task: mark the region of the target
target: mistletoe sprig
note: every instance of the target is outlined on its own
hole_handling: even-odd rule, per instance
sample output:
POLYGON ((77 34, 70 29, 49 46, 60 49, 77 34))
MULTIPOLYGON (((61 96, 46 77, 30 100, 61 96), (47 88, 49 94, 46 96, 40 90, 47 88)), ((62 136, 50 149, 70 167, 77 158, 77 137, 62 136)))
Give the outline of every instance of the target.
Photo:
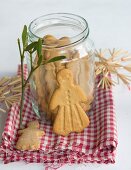
POLYGON ((65 58, 65 56, 57 56, 48 60, 44 60, 44 57, 42 53, 42 45, 43 41, 40 37, 37 41, 29 43, 28 45, 28 35, 27 26, 25 25, 22 32, 22 38, 21 36, 22 41, 22 45, 21 46, 21 42, 19 37, 17 41, 18 42, 18 46, 20 55, 21 65, 21 80, 22 84, 21 88, 21 93, 20 110, 20 128, 22 128, 22 117, 23 105, 25 89, 34 71, 42 65, 53 62, 58 61, 65 58), (26 56, 29 57, 30 61, 30 73, 29 71, 28 75, 27 79, 24 79, 24 63, 26 56), (34 64, 33 61, 33 54, 38 57, 37 63, 34 64), (25 54, 27 53, 29 54, 28 56, 25 54))

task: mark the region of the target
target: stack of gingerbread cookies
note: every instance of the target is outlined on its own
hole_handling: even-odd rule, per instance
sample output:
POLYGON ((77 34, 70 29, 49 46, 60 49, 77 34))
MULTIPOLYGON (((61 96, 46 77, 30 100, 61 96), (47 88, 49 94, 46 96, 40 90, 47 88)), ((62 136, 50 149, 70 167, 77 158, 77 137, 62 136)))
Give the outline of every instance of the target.
MULTIPOLYGON (((70 38, 66 37, 61 37, 63 38, 58 39, 51 35, 47 35, 42 39, 44 40, 43 55, 45 60, 58 56, 66 56, 66 61, 59 61, 52 63, 48 63, 47 65, 39 67, 35 72, 33 76, 34 81, 36 86, 38 105, 39 105, 40 111, 46 113, 46 117, 52 121, 53 125, 53 132, 59 135, 67 136, 70 132, 82 132, 84 128, 89 125, 89 119, 86 112, 90 110, 90 106, 93 100, 93 84, 91 72, 91 66, 90 64, 91 56, 87 55, 81 54, 80 53, 76 46, 72 45, 70 38)), ((37 62, 37 56, 36 59, 37 62)))

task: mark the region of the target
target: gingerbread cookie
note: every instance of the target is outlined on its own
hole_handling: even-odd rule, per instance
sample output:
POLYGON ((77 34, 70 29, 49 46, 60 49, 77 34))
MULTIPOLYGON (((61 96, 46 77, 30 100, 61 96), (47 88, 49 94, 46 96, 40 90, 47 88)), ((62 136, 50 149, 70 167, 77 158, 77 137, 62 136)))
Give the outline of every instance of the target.
POLYGON ((49 107, 52 112, 57 108, 58 108, 57 114, 56 114, 53 126, 53 132, 59 135, 67 136, 70 132, 82 132, 86 126, 87 127, 89 124, 89 119, 88 117, 82 108, 80 104, 80 103, 88 101, 87 100, 87 98, 83 91, 80 87, 79 85, 75 85, 73 81, 73 76, 71 71, 67 69, 63 69, 57 73, 57 79, 59 86, 59 88, 55 90, 51 99, 49 107))
POLYGON ((58 61, 53 63, 49 63, 43 67, 38 68, 34 74, 35 75, 35 79, 36 89, 38 97, 38 102, 40 107, 40 111, 47 113, 47 118, 52 120, 53 121, 54 121, 58 111, 58 109, 56 109, 52 112, 49 107, 49 104, 52 96, 55 90, 59 85, 57 81, 57 73, 61 70, 66 68, 70 70, 73 74, 73 79, 75 84, 80 86, 87 97, 87 101, 85 102, 81 102, 80 105, 84 110, 84 111, 88 111, 90 108, 90 103, 92 102, 93 98, 93 92, 92 88, 93 86, 90 82, 90 78, 92 81, 92 77, 90 74, 90 70, 91 68, 89 64, 89 56, 81 57, 81 55, 77 49, 71 46, 65 46, 71 44, 71 41, 69 37, 62 37, 58 39, 55 37, 51 35, 47 35, 43 37, 44 45, 43 50, 43 54, 44 60, 48 60, 54 57, 59 56, 66 56, 67 60, 64 64, 60 61, 58 61), (64 46, 63 48, 58 48, 61 47, 64 46))
POLYGON ((37 121, 31 121, 33 122, 29 122, 27 125, 27 128, 23 129, 24 130, 19 130, 18 133, 20 136, 18 139, 17 143, 16 144, 16 149, 21 150, 38 150, 40 147, 40 137, 42 137, 45 133, 45 132, 39 129, 39 122, 37 121))
MULTIPOLYGON (((45 80, 45 87, 46 93, 45 100, 48 107, 48 105, 50 101, 52 95, 54 91, 57 87, 56 75, 58 71, 64 68, 66 66, 59 61, 58 62, 52 63, 50 63, 44 66, 45 70, 44 78, 45 80)), ((63 37, 59 39, 57 39, 53 36, 51 35, 47 35, 43 38, 45 45, 47 45, 51 47, 49 48, 43 48, 43 54, 45 58, 46 59, 55 58, 53 57, 60 56, 61 54, 61 51, 59 48, 55 48, 66 44, 70 41, 68 37, 63 37)), ((47 106, 46 112, 47 114, 47 119, 53 119, 50 111, 49 110, 47 106)), ((64 52, 65 53, 61 55, 66 55, 69 54, 64 52)), ((44 105, 43 103, 43 107, 44 109, 44 105)), ((45 111, 45 110, 46 109, 42 110, 45 111)), ((44 104, 44 101, 43 102, 44 104)))

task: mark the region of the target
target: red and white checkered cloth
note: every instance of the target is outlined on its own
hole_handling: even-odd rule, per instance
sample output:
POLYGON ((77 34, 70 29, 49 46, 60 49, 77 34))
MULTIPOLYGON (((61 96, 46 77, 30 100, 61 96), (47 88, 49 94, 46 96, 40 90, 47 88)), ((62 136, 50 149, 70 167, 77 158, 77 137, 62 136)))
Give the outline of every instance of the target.
MULTIPOLYGON (((49 121, 43 120, 39 120, 40 124, 40 128, 45 131, 45 136, 42 137, 41 142, 40 151, 19 151, 15 149, 15 145, 17 138, 17 132, 19 125, 19 104, 14 104, 9 111, 5 126, 4 131, 2 135, 2 143, 0 149, 0 158, 6 163, 23 160, 29 163, 33 162, 37 162, 37 163, 41 162, 46 164, 48 168, 57 168, 67 163, 86 163, 91 162, 91 163, 95 162, 100 163, 115 163, 115 152, 117 145, 117 139, 116 120, 115 116, 113 98, 112 93, 112 89, 105 90, 95 87, 95 100, 94 100, 91 112, 89 114, 90 119, 90 123, 89 127, 84 129, 83 133, 72 133, 67 137, 60 136, 56 135, 52 132, 52 127, 49 121)), ((38 118, 33 111, 32 108, 30 96, 30 89, 28 88, 25 95, 23 125, 26 125, 30 121, 38 119, 38 118)), ((96 87, 97 85, 100 77, 96 77, 96 87)), ((25 68, 25 76, 27 72, 27 68, 25 68)))

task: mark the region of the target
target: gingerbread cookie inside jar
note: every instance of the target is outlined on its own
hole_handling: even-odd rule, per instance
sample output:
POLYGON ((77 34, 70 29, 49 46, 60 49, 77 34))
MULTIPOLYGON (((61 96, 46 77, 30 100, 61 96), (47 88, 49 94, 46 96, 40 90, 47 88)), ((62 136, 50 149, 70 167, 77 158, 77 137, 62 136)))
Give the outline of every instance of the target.
MULTIPOLYGON (((86 120, 86 115, 83 116, 84 112, 87 116, 91 106, 93 100, 94 82, 94 65, 93 44, 89 37, 89 30, 87 21, 83 18, 77 15, 70 14, 64 13, 56 13, 42 16, 32 21, 29 27, 29 33, 30 41, 36 41, 39 37, 43 39, 43 46, 42 50, 43 54, 43 60, 48 60, 55 57, 60 56, 65 56, 65 59, 50 63, 39 67, 34 73, 30 82, 31 86, 32 102, 32 106, 37 115, 44 115, 44 117, 52 122, 55 133, 62 135, 62 134, 67 135, 71 132, 78 132, 83 130, 89 123, 89 119, 85 123, 79 122, 86 120), (58 125, 57 121, 63 121, 64 119, 67 120, 65 124, 70 124, 70 119, 76 120, 70 128, 64 133, 61 128, 61 132, 56 130, 58 125), (75 129, 75 122, 78 125, 80 130, 75 129), (69 119, 67 119, 67 114, 69 119)), ((39 59, 34 55, 34 64, 39 59)))

